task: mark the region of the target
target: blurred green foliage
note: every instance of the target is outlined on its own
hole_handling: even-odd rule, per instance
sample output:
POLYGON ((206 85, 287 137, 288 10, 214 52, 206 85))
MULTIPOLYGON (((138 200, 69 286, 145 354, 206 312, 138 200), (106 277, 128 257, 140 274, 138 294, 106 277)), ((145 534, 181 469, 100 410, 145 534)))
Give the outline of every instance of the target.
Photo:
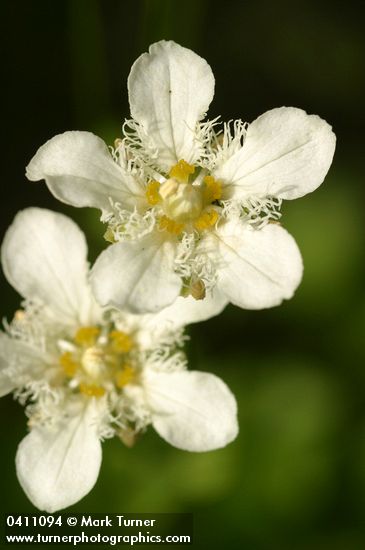
MULTIPOLYGON (((3 167, 2 235, 18 210, 34 204, 68 213, 87 231, 92 260, 103 247, 102 231, 96 211, 77 211, 54 200, 43 185, 26 182, 23 168, 41 143, 53 135, 68 129, 92 130, 110 143, 119 135, 123 119, 129 115, 126 81, 132 61, 155 40, 169 37, 195 50, 209 61, 216 76, 216 94, 209 116, 240 117, 250 121, 272 106, 293 105, 318 114, 332 123, 339 140, 335 161, 324 185, 312 195, 283 205, 283 225, 296 237, 304 258, 305 272, 303 282, 292 301, 270 311, 248 312, 229 307, 220 317, 190 328, 189 359, 192 368, 214 372, 226 380, 238 398, 241 431, 237 440, 225 449, 205 454, 191 454, 168 447, 151 429, 132 450, 125 448, 117 439, 105 442, 103 467, 95 489, 71 510, 83 512, 194 512, 196 548, 226 547, 253 550, 359 550, 365 546, 365 375, 364 199, 362 107, 364 94, 363 60, 364 56, 363 11, 358 3, 323 0, 296 4, 288 1, 190 0, 141 0, 131 3, 118 0, 20 0, 2 2, 3 27, 6 112, 2 119, 5 148, 3 167)), ((4 512, 34 512, 17 483, 14 466, 15 447, 26 432, 23 410, 9 396, 0 401, 2 436, 2 507, 4 512)), ((10 317, 20 298, 1 278, 3 314, 10 317)))

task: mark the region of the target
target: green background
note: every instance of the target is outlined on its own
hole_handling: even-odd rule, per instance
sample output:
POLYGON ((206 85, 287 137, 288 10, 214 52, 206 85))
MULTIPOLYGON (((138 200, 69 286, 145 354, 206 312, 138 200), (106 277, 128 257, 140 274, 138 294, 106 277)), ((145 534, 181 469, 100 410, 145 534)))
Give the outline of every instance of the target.
MULTIPOLYGON (((30 183, 25 180, 24 168, 39 146, 54 135, 69 129, 90 130, 111 143, 119 136, 123 119, 129 116, 126 81, 132 62, 153 42, 162 38, 174 40, 196 51, 210 63, 216 78, 216 94, 208 116, 252 120, 269 108, 292 105, 320 115, 332 124, 339 140, 334 162, 325 183, 316 192, 301 199, 284 203, 282 223, 298 241, 304 258, 305 272, 303 282, 292 300, 278 308, 256 313, 230 307, 219 317, 191 328, 188 352, 191 368, 213 372, 222 377, 234 391, 239 405, 240 436, 224 450, 201 454, 191 454, 171 448, 150 429, 132 450, 125 448, 117 439, 106 441, 101 474, 93 491, 68 512, 194 512, 196 548, 226 547, 253 550, 362 550, 365 546, 365 405, 364 176, 363 104, 364 100, 364 11, 359 3, 311 0, 304 3, 262 0, 252 1, 164 0, 136 1, 98 0, 1 1, 3 56, 2 168, 1 235, 21 207, 41 206, 68 213, 88 234, 91 261, 104 246, 97 211, 67 207, 54 200, 43 183, 30 183)), ((34 512, 15 479, 14 459, 17 444, 27 431, 23 409, 9 396, 0 401, 1 449, 1 506, 3 512, 34 512)), ((1 275, 2 315, 10 319, 20 300, 1 275)))

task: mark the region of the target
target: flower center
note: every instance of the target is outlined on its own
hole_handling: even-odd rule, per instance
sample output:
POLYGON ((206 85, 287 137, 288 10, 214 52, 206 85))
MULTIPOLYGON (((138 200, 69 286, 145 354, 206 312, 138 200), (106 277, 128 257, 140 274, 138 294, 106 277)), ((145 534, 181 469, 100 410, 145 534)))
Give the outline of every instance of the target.
POLYGON ((166 230, 171 233, 179 234, 185 231, 202 231, 213 227, 219 218, 219 206, 213 204, 221 198, 221 184, 209 175, 192 182, 191 177, 195 172, 196 168, 181 159, 177 164, 172 167, 169 173, 169 178, 162 184, 154 180, 147 185, 146 196, 149 203, 153 206, 160 206, 162 214, 159 221, 160 229, 166 230))
POLYGON ((75 391, 91 397, 102 397, 107 391, 120 390, 126 385, 136 379, 136 366, 133 360, 133 353, 135 345, 130 335, 120 330, 105 331, 96 326, 79 328, 71 341, 63 341, 59 343, 61 349, 65 350, 61 355, 59 359, 64 382, 75 391))
POLYGON ((162 207, 166 216, 179 223, 185 223, 197 219, 201 213, 203 206, 203 198, 200 187, 187 183, 180 183, 172 178, 164 182, 161 186, 159 192, 162 199, 162 207))

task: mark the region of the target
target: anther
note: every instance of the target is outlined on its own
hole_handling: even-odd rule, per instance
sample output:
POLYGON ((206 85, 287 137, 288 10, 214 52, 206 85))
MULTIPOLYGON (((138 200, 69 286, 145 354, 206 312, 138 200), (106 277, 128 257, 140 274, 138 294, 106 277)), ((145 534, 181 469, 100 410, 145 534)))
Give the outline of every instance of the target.
POLYGON ((170 177, 175 179, 179 181, 180 182, 186 183, 188 180, 190 175, 194 173, 196 168, 192 165, 191 165, 184 160, 183 159, 178 161, 178 163, 171 168, 169 174, 170 177))

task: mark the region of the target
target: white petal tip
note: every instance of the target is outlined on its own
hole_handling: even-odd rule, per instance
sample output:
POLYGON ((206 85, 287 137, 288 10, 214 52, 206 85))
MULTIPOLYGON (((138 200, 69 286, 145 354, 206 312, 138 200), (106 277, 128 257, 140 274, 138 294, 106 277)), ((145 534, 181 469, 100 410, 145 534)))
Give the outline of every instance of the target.
POLYGON ((204 452, 223 448, 235 439, 238 433, 237 408, 235 397, 225 383, 215 375, 196 371, 185 371, 173 373, 156 374, 146 381, 146 394, 151 407, 154 412, 152 424, 158 434, 170 444, 182 450, 193 452, 204 452))

